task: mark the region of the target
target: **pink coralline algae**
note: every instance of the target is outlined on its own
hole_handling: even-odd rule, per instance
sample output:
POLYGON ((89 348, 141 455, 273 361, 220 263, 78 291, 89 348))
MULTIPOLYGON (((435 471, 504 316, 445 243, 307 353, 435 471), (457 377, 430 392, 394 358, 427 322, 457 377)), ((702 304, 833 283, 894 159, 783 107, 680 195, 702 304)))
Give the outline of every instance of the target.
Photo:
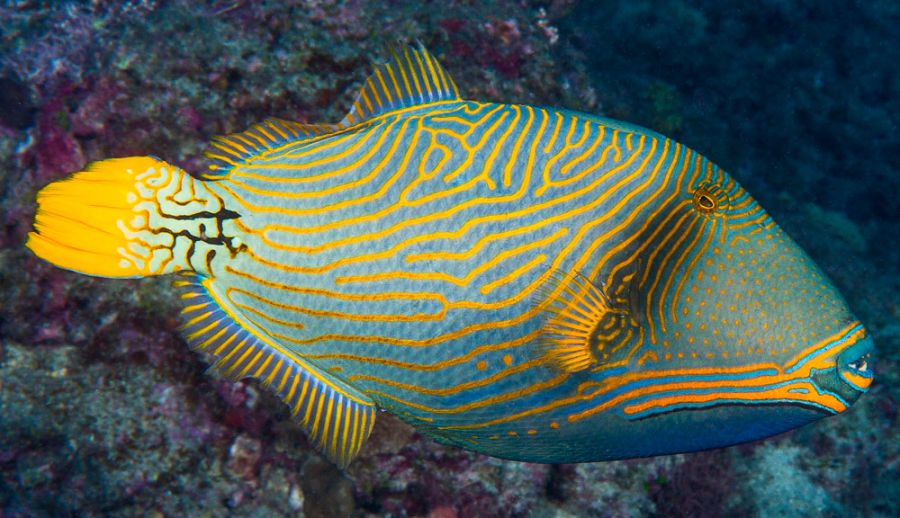
POLYGON ((178 109, 178 118, 186 127, 198 132, 203 127, 203 120, 199 112, 194 108, 190 106, 184 106, 178 109))
POLYGON ((222 380, 213 380, 212 382, 225 405, 225 411, 222 417, 223 423, 233 429, 246 432, 254 436, 260 436, 264 431, 269 420, 273 418, 270 407, 263 408, 259 405, 260 395, 256 385, 248 382, 241 382, 233 383, 222 380))
POLYGON ((238 435, 229 448, 229 458, 227 464, 227 468, 235 475, 245 480, 251 480, 255 478, 258 465, 262 452, 262 443, 257 439, 244 435, 238 435))
POLYGON ((72 133, 70 115, 61 97, 51 101, 42 108, 38 123, 38 138, 33 151, 35 162, 35 178, 38 183, 45 183, 51 180, 82 168, 86 163, 83 151, 79 142, 72 133))
POLYGON ((133 135, 111 135, 110 122, 124 115, 121 103, 126 97, 123 91, 123 87, 110 78, 88 79, 84 84, 66 84, 39 108, 33 143, 22 149, 20 159, 25 163, 33 166, 34 182, 41 185, 84 167, 89 159, 94 159, 94 150, 85 149, 85 142, 92 143, 99 139, 110 143, 112 149, 96 151, 117 153, 128 152, 133 135))
POLYGON ((189 403, 191 386, 174 385, 158 385, 155 389, 153 405, 147 410, 150 415, 158 415, 165 418, 165 422, 168 423, 166 438, 172 445, 197 445, 207 443, 220 437, 225 433, 222 426, 210 415, 197 406, 189 403))
POLYGON ((127 96, 125 92, 125 85, 119 84, 110 78, 90 79, 83 87, 85 93, 71 117, 71 128, 74 135, 81 138, 103 138, 110 137, 107 133, 109 120, 114 118, 117 114, 121 116, 127 96))

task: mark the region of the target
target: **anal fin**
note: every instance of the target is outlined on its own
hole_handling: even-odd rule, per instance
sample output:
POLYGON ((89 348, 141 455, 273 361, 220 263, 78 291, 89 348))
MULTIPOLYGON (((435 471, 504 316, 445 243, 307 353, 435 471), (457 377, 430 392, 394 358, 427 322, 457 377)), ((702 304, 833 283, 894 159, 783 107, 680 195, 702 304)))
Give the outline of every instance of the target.
POLYGON ((257 379, 262 385, 276 394, 286 403, 314 446, 341 468, 346 467, 357 454, 372 431, 376 413, 375 404, 368 396, 303 359, 267 337, 245 325, 217 299, 207 285, 208 278, 192 273, 183 275, 173 284, 181 290, 185 306, 182 313, 184 322, 182 331, 192 349, 208 353, 216 359, 212 369, 231 381, 247 378, 257 379))

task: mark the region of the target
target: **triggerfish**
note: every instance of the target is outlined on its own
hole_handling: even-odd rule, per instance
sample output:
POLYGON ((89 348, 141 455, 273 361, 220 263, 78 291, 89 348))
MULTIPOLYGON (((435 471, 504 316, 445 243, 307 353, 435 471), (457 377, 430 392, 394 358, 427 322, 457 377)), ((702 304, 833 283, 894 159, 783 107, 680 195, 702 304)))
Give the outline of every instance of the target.
POLYGON ((548 463, 587 462, 697 451, 766 437, 845 410, 872 384, 872 340, 830 281, 730 175, 692 150, 653 131, 593 115, 558 109, 465 100, 437 60, 421 47, 399 48, 367 78, 345 118, 336 124, 306 124, 271 118, 244 131, 215 139, 207 153, 210 169, 192 174, 152 156, 102 160, 42 189, 27 246, 38 256, 62 268, 97 276, 123 278, 173 274, 183 305, 183 333, 192 348, 210 355, 216 371, 230 380, 253 378, 283 399, 315 447, 341 467, 353 460, 370 434, 378 408, 391 413, 438 441, 501 458, 548 463))

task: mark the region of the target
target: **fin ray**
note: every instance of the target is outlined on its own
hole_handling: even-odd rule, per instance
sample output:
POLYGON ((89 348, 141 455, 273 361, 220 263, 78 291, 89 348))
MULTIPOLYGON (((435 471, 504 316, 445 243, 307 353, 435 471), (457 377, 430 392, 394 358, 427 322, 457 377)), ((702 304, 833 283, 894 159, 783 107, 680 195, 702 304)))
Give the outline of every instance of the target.
POLYGON ((640 340, 634 342, 636 321, 619 300, 612 300, 604 289, 596 285, 580 273, 553 272, 547 284, 541 288, 543 310, 547 316, 539 342, 543 348, 545 357, 564 371, 572 373, 579 372, 595 366, 616 364, 627 359, 633 348, 625 345, 640 345, 640 340))
POLYGON ((340 128, 352 126, 361 122, 395 110, 432 102, 459 99, 458 89, 449 76, 433 56, 421 44, 416 47, 406 46, 390 49, 391 57, 387 62, 376 66, 374 71, 366 80, 349 112, 338 125, 340 128))
POLYGON ((189 218, 183 217, 199 213, 216 213, 221 208, 190 174, 177 167, 152 157, 125 157, 92 162, 87 168, 46 186, 37 194, 37 209, 34 219, 34 230, 29 233, 26 246, 40 257, 60 267, 89 275, 117 278, 131 278, 169 273, 193 267, 191 257, 177 252, 175 245, 176 234, 199 241, 184 224, 189 218), (188 202, 174 206, 168 197, 182 196, 188 202))
POLYGON ((242 132, 215 137, 204 154, 209 161, 208 170, 202 175, 204 179, 217 180, 226 177, 233 168, 267 151, 275 149, 287 143, 306 140, 334 132, 341 127, 331 124, 305 124, 277 118, 269 118, 242 132))
POLYGON ((391 48, 391 57, 387 62, 376 66, 374 71, 366 80, 347 115, 338 124, 304 124, 277 118, 269 118, 241 132, 215 137, 204 154, 209 161, 208 171, 202 174, 203 179, 216 180, 226 178, 231 170, 270 150, 274 150, 286 144, 310 139, 337 132, 388 112, 421 104, 459 98, 457 87, 435 58, 421 45, 414 47, 391 48))
POLYGON ((318 451, 343 468, 355 457, 374 426, 375 404, 369 397, 258 333, 245 324, 215 296, 210 286, 210 279, 194 273, 183 273, 173 286, 183 291, 181 298, 189 302, 182 310, 183 327, 182 332, 193 349, 207 353, 216 358, 211 369, 233 382, 243 378, 254 378, 284 401, 318 451))

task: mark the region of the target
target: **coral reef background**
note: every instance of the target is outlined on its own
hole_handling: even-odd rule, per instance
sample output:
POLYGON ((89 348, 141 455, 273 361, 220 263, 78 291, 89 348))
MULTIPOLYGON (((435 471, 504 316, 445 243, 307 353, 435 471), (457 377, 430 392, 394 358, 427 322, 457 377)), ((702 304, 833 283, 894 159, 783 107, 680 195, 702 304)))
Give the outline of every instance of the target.
POLYGON ((900 436, 898 424, 900 331, 900 4, 894 1, 820 2, 812 0, 712 1, 449 0, 441 2, 338 0, 220 0, 16 1, 0 5, 0 451, 0 516, 278 516, 282 515, 333 516, 897 516, 900 512, 900 436), (339 121, 375 60, 396 40, 421 41, 436 54, 469 98, 567 107, 634 122, 681 140, 730 171, 830 275, 874 336, 879 349, 874 386, 849 412, 767 441, 704 453, 620 462, 548 466, 502 461, 438 445, 384 414, 359 459, 343 474, 313 452, 278 400, 251 383, 228 383, 206 376, 204 359, 188 351, 176 333, 177 305, 166 280, 100 281, 52 268, 24 250, 36 189, 99 158, 153 153, 194 171, 204 167, 200 153, 211 136, 240 130, 270 115, 308 122, 339 121))

